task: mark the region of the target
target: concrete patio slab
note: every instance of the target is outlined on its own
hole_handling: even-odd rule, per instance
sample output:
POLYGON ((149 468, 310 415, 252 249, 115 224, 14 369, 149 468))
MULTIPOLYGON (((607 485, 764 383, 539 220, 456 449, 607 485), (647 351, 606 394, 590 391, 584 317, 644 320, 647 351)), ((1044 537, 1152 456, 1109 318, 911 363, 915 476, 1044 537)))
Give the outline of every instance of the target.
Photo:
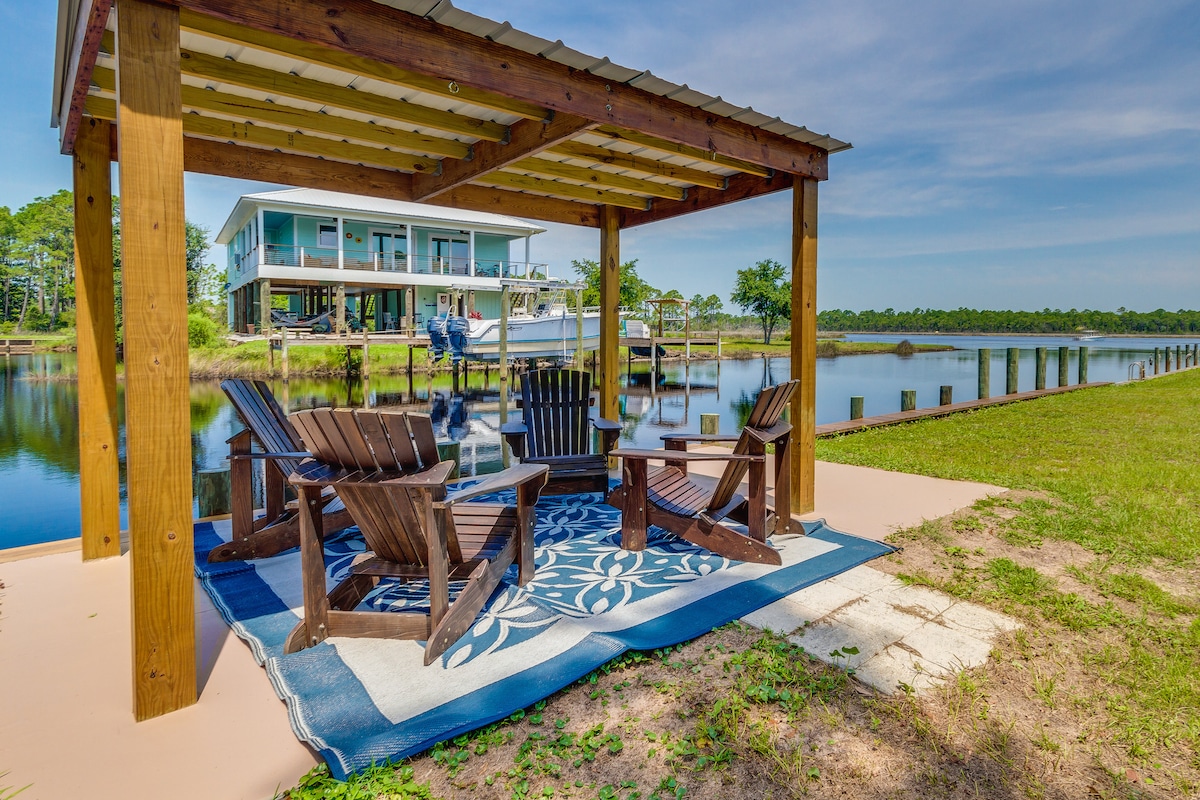
POLYGON ((232 634, 197 583, 196 593, 198 649, 197 667, 203 686, 198 704, 172 714, 137 724, 132 713, 129 559, 125 556, 83 564, 77 551, 0 564, 0 756, 0 772, 9 771, 2 785, 18 788, 29 785, 20 800, 55 800, 72 797, 106 798, 267 798, 291 786, 320 759, 293 735, 285 709, 246 646, 232 634))

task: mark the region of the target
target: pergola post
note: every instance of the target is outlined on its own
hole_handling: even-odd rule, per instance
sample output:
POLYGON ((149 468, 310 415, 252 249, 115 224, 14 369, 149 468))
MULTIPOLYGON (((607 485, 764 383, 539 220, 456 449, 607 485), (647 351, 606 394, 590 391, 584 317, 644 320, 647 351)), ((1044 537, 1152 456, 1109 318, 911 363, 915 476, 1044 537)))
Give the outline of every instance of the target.
POLYGON ((815 427, 817 309, 816 305, 817 261, 818 182, 814 179, 795 177, 793 188, 792 272, 791 276, 792 298, 790 356, 792 379, 798 379, 800 384, 791 401, 791 419, 793 427, 789 449, 791 462, 790 474, 792 511, 801 515, 815 509, 815 427))
POLYGON ((618 356, 620 320, 618 311, 620 287, 619 209, 613 206, 603 205, 600 210, 600 342, 599 346, 600 364, 600 417, 612 420, 618 420, 618 356))
POLYGON ((116 388, 110 144, 111 126, 107 120, 85 119, 81 123, 74 146, 74 194, 80 471, 82 554, 84 561, 120 555, 118 439, 118 416, 116 388))
POLYGON ((122 206, 123 292, 125 342, 128 509, 131 559, 134 714, 138 721, 161 715, 196 702, 191 455, 186 317, 187 304, 179 18, 179 8, 140 0, 119 0, 118 53, 118 145, 122 206))

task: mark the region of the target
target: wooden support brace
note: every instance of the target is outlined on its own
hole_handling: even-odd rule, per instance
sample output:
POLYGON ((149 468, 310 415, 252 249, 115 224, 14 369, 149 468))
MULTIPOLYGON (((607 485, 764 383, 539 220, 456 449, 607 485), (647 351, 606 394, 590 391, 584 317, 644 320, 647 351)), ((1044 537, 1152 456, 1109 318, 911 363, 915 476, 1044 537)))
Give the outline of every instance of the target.
POLYGON ((120 106, 118 116, 122 225, 126 384, 127 476, 132 585, 134 713, 140 721, 195 703, 196 683, 189 380, 186 328, 187 307, 182 124, 178 8, 140 0, 121 0, 118 48, 120 106))

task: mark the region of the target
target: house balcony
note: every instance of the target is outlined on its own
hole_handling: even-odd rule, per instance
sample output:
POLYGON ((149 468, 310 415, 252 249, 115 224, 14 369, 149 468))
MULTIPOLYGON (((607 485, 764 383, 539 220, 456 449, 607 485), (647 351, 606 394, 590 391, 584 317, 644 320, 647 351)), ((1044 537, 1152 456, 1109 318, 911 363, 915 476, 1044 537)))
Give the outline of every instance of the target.
POLYGON ((527 262, 476 258, 476 259, 413 254, 408 255, 345 249, 268 244, 261 248, 256 247, 239 259, 234 259, 234 280, 250 272, 261 271, 261 267, 285 267, 316 270, 350 270, 395 275, 406 274, 452 278, 541 278, 547 274, 547 265, 527 262))

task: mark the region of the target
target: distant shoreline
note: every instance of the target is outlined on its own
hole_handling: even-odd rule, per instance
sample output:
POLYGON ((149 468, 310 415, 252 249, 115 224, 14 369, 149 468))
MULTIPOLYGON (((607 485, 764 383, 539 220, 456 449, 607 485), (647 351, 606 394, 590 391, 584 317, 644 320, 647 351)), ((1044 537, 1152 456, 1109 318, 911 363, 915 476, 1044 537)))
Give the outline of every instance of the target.
MULTIPOLYGON (((894 332, 874 331, 818 331, 818 337, 823 335, 902 336, 944 336, 975 337, 1044 338, 1058 338, 1076 341, 1078 334, 1064 333, 957 332, 926 332, 898 331, 894 332)), ((1200 341, 1200 332, 1193 334, 1155 333, 1122 333, 1102 334, 1095 338, 1104 339, 1128 338, 1135 339, 1180 339, 1200 341)))

